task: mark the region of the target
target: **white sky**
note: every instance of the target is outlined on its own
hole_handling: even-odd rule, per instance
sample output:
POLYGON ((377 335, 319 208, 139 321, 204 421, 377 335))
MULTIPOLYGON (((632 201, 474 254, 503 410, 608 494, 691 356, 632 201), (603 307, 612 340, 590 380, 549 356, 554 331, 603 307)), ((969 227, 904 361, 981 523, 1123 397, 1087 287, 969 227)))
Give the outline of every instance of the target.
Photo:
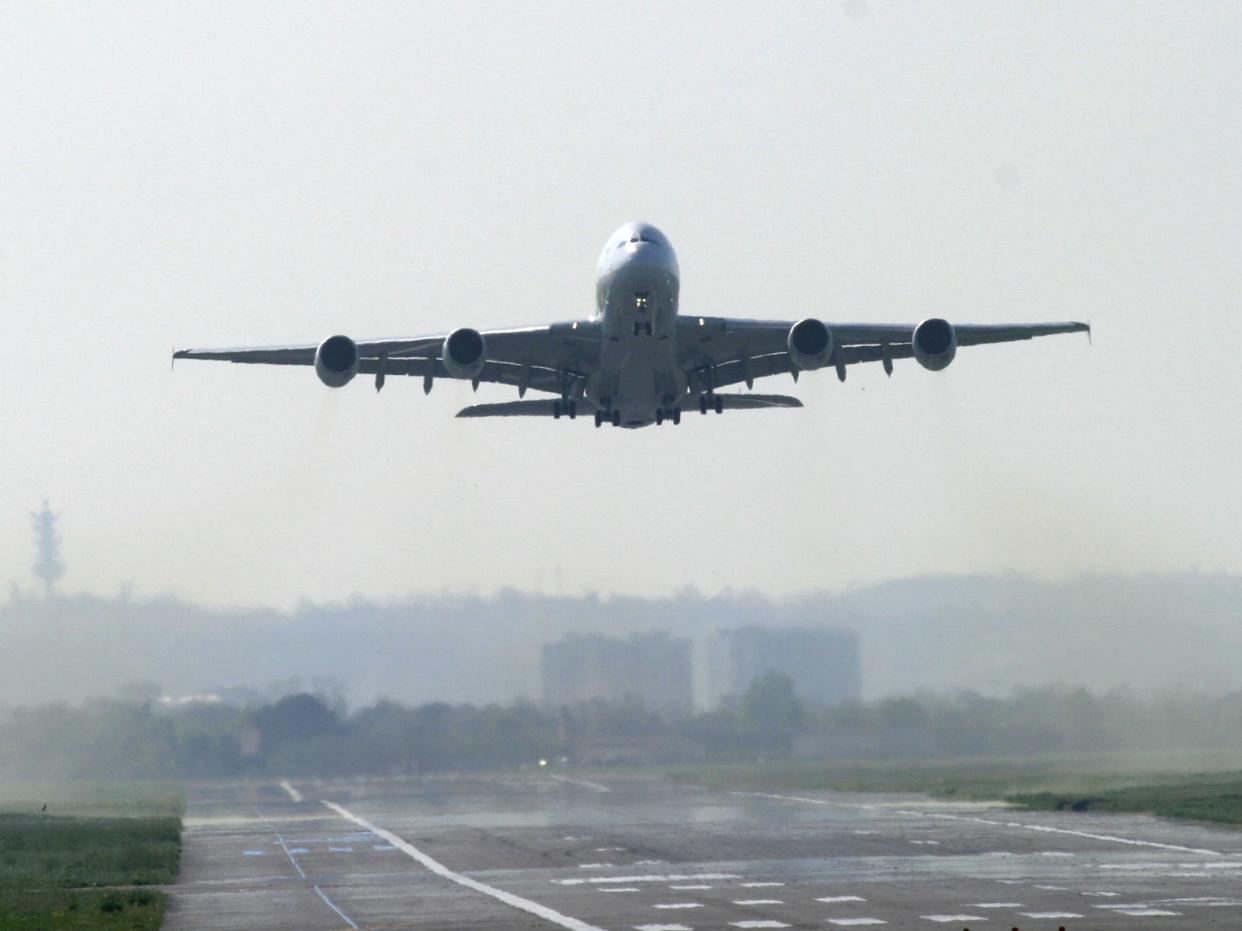
MULTIPOLYGON (((0 277, 5 357, 0 369, 0 581, 30 585, 30 512, 46 495, 63 515, 68 590, 165 592, 218 603, 259 603, 512 585, 527 589, 645 593, 752 586, 777 594, 929 571, 1242 570, 1242 313, 1242 5, 1221 3, 835 4, 6 4, 0 12, 0 277), (594 431, 590 422, 454 421, 470 386, 393 379, 378 398, 365 377, 333 393, 306 370, 167 362, 171 346, 316 341, 339 330, 363 338, 525 324, 590 314, 595 257, 609 231, 633 217, 660 224, 679 251, 684 312, 899 322, 935 315, 980 323, 1090 318, 1097 335, 965 351, 939 376, 903 362, 890 382, 878 367, 760 383, 804 398, 806 410, 689 418, 678 428, 594 431)), ((508 398, 506 389, 483 386, 477 399, 508 398)))

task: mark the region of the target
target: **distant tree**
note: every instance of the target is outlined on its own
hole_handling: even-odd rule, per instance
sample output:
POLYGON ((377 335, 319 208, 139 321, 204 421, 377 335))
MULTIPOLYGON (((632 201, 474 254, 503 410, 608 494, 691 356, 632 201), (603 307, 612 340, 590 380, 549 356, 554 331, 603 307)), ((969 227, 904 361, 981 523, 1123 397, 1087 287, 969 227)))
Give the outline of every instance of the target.
POLYGON ((304 741, 337 733, 341 727, 341 720, 320 699, 307 693, 301 693, 284 697, 275 704, 261 707, 253 712, 252 721, 261 733, 264 750, 269 751, 288 741, 304 741))
POLYGON ((803 707, 795 692, 794 683, 788 675, 775 671, 768 671, 754 680, 742 696, 740 706, 741 715, 749 722, 767 730, 789 733, 798 728, 803 721, 803 707))
POLYGON ((36 557, 33 567, 34 575, 44 583, 46 595, 51 598, 53 587, 63 574, 65 569, 60 550, 61 541, 56 528, 58 516, 50 510, 48 502, 45 500, 41 511, 31 513, 35 533, 36 557))

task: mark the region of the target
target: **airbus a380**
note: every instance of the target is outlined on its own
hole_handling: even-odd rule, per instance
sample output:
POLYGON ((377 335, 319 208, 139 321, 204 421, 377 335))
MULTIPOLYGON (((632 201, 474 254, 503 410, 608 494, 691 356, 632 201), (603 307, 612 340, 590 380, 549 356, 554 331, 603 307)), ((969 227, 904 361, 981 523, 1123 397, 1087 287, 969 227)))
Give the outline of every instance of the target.
POLYGON ((680 423, 682 412, 801 407, 799 399, 777 394, 720 393, 720 389, 743 383, 750 389, 756 378, 832 367, 844 382, 848 365, 878 361, 891 376, 894 360, 913 357, 924 368, 940 372, 954 360, 958 347, 1022 340, 1053 334, 1090 331, 1083 322, 997 325, 953 324, 936 316, 915 324, 828 323, 812 317, 789 321, 682 315, 679 311, 679 271, 675 252, 664 234, 648 223, 634 222, 622 226, 607 241, 598 264, 595 313, 590 318, 528 328, 488 330, 460 328, 449 333, 411 338, 357 340, 334 334, 317 345, 177 350, 173 357, 248 363, 313 366, 322 384, 339 389, 359 374, 372 375, 378 391, 389 374, 422 377, 424 392, 430 392, 436 380, 446 378, 512 385, 523 399, 530 388, 554 397, 472 405, 458 412, 458 417, 534 416, 571 419, 591 413, 595 423, 634 428, 667 422, 680 423))

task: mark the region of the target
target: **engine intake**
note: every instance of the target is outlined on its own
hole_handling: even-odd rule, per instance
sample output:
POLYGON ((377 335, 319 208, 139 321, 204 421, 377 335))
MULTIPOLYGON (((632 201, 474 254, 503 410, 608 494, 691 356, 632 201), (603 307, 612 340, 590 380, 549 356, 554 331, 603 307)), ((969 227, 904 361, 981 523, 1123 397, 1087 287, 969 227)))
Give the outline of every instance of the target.
POLYGON ((800 370, 813 370, 826 366, 831 359, 834 347, 831 331, 822 321, 810 318, 806 318, 795 323, 790 329, 787 339, 788 350, 794 367, 800 370))
POLYGON ((449 334, 445 340, 442 351, 442 361, 449 374, 458 378, 473 378, 481 372, 486 360, 486 345, 483 335, 476 330, 469 328, 460 328, 449 334))
POLYGON ((930 318, 921 322, 914 330, 912 340, 913 353, 918 363, 928 370, 937 371, 945 369, 954 359, 957 347, 956 333, 952 325, 946 320, 939 318, 930 318))
POLYGON ((316 350, 314 362, 316 373, 323 384, 333 388, 340 388, 352 380, 359 370, 359 357, 356 343, 345 335, 334 335, 324 340, 316 350))

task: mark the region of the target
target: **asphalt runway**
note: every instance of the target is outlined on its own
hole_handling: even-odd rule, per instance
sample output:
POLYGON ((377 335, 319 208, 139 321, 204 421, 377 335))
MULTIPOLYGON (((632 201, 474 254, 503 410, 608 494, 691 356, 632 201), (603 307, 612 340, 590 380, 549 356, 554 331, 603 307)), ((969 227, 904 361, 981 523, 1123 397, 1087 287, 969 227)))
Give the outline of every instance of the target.
POLYGON ((169 931, 372 928, 686 931, 690 929, 835 928, 1173 929, 1242 928, 1242 831, 1132 816, 1013 811, 1002 807, 935 802, 920 796, 782 792, 730 794, 635 777, 591 779, 544 773, 506 776, 195 785, 190 798, 182 868, 166 925, 169 931))

